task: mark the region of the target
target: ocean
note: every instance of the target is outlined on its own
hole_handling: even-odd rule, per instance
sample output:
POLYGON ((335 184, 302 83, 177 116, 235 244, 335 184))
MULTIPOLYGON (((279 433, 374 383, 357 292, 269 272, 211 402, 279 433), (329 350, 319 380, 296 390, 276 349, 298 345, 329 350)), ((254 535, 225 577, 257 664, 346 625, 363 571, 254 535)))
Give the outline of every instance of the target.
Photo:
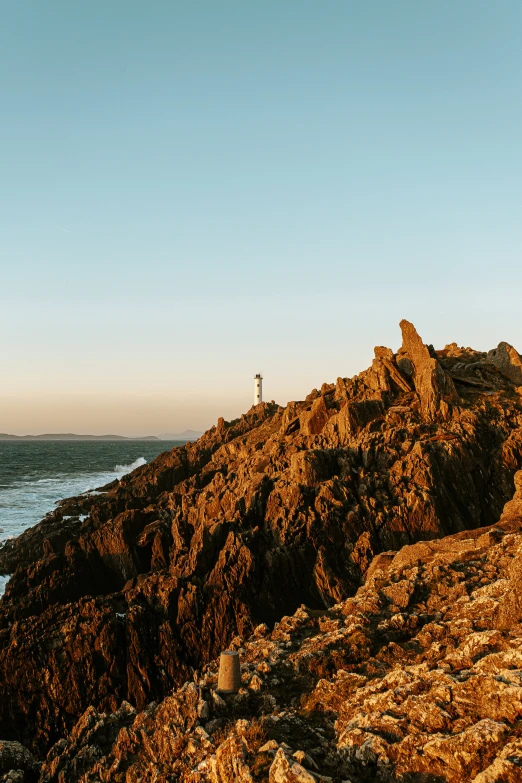
MULTIPOLYGON (((53 510, 58 501, 104 485, 148 462, 160 453, 182 444, 177 441, 126 441, 0 441, 0 541, 17 536, 27 528, 39 522, 48 512, 53 510)), ((0 596, 9 577, 0 576, 0 596)))

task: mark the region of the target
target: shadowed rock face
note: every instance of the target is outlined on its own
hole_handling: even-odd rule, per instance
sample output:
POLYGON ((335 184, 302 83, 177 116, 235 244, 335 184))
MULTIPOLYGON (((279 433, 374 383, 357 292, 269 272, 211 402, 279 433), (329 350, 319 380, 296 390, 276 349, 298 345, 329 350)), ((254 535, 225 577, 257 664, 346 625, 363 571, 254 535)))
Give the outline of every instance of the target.
POLYGON ((361 585, 373 557, 380 552, 494 523, 513 492, 513 475, 522 465, 522 402, 515 385, 485 354, 451 345, 438 352, 424 345, 411 324, 402 321, 403 345, 397 354, 379 346, 370 369, 351 379, 342 378, 283 408, 263 402, 232 423, 221 421, 197 441, 166 453, 106 488, 104 494, 67 500, 43 523, 0 550, 0 570, 9 573, 18 568, 0 603, 0 737, 23 742, 40 754, 68 730, 90 704, 97 710, 115 710, 124 698, 141 711, 152 700, 158 701, 229 644, 234 635, 247 636, 258 623, 271 624, 303 603, 320 611, 346 600, 361 585), (89 514, 85 522, 69 521, 65 536, 62 516, 89 514))
POLYGON ((36 761, 29 751, 17 742, 10 742, 0 741, 0 781, 7 783, 35 783, 39 780, 40 765, 36 761))

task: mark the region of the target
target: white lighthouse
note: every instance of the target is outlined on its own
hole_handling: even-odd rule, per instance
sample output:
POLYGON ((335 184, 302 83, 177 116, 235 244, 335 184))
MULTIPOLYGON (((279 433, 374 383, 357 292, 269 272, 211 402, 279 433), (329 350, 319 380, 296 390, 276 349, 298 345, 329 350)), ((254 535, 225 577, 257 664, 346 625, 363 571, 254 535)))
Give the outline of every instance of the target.
POLYGON ((262 402, 262 379, 263 381, 262 375, 258 373, 255 377, 254 406, 262 402))

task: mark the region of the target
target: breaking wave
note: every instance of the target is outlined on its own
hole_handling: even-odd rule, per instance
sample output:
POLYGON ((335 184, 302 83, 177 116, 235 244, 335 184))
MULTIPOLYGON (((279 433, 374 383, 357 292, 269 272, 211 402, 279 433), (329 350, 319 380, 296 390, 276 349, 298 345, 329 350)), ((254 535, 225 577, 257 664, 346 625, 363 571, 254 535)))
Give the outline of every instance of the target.
MULTIPOLYGON (((52 511, 61 500, 86 493, 99 494, 103 488, 151 461, 169 446, 161 441, 140 442, 124 441, 93 442, 89 441, 48 441, 20 442, 0 441, 0 549, 6 539, 19 536, 26 529, 36 524, 52 511)), ((0 579, 0 596, 4 590, 6 578, 0 579)))
POLYGON ((128 465, 116 465, 114 469, 115 473, 124 475, 130 472, 143 465, 147 464, 147 460, 143 457, 138 457, 135 461, 128 465))
POLYGON ((11 575, 0 575, 0 596, 3 595, 4 591, 5 591, 5 587, 10 578, 11 575))

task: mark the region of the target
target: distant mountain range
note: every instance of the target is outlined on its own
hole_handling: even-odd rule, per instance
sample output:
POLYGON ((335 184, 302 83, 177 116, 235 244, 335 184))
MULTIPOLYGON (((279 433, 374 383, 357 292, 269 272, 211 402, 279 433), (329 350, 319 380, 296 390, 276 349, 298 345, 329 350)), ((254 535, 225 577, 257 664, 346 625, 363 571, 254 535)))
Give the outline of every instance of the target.
POLYGON ((57 440, 78 441, 95 440, 108 441, 135 440, 156 441, 161 439, 153 435, 141 437, 131 438, 124 436, 110 434, 104 435, 77 434, 69 433, 49 433, 37 435, 26 435, 20 436, 4 433, 0 433, 0 440, 57 440))
POLYGON ((20 436, 4 433, 0 433, 0 440, 21 440, 86 441, 116 441, 129 440, 152 441, 162 440, 177 441, 183 441, 183 442, 196 440, 204 433, 188 429, 178 434, 164 433, 158 436, 152 435, 137 437, 130 437, 112 434, 100 435, 65 433, 50 433, 35 435, 26 435, 20 436))
POLYGON ((188 441, 197 440, 204 433, 188 429, 180 433, 174 434, 170 433, 166 433, 160 434, 159 438, 162 440, 177 440, 188 441))

